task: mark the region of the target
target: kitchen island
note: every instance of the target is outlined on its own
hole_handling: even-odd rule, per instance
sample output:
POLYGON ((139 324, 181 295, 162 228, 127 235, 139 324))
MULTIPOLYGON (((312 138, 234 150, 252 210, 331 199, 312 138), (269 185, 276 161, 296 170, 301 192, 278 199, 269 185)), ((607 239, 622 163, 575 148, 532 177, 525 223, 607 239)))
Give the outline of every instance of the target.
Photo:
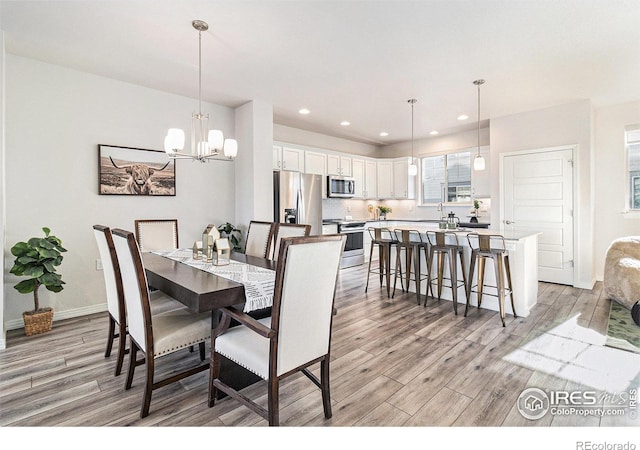
MULTIPOLYGON (((537 243, 539 232, 525 232, 505 230, 479 229, 470 229, 460 228, 456 230, 446 230, 455 232, 464 251, 464 269, 458 264, 458 279, 462 281, 462 269, 468 279, 471 250, 467 237, 467 233, 490 234, 498 234, 504 237, 509 256, 513 286, 513 296, 517 315, 521 317, 527 317, 531 308, 536 304, 538 287, 537 272, 538 261, 537 254, 537 243)), ((438 231, 437 223, 397 221, 368 222, 366 227, 384 227, 394 230, 414 230, 419 232, 426 243, 426 231, 438 231)), ((496 294, 496 289, 487 286, 496 286, 495 274, 493 265, 488 263, 485 272, 485 288, 482 300, 482 308, 499 311, 498 298, 488 294, 496 294)), ((466 304, 466 295, 465 288, 460 286, 457 293, 459 306, 466 304)), ((452 301, 451 288, 442 288, 442 299, 452 301)), ((505 313, 514 315, 508 297, 505 303, 505 313)), ((472 291, 470 299, 470 306, 477 306, 477 296, 472 291)), ((421 283, 421 294, 425 295, 427 288, 426 280, 421 283)), ((396 259, 395 250, 392 250, 391 263, 394 268, 396 259)), ((410 282, 409 291, 416 293, 415 282, 410 282)), ((370 240, 368 240, 364 251, 368 257, 370 240)), ((426 263, 423 258, 422 265, 422 273, 426 274, 426 263)), ((444 277, 449 278, 448 264, 446 264, 444 277)), ((433 283, 433 292, 437 293, 437 284, 433 283)), ((477 269, 473 283, 477 283, 477 269)), ((404 272, 404 254, 401 261, 404 272)), ((396 287, 400 289, 400 279, 396 287)), ((393 275, 390 283, 393 287, 393 275)), ((436 281, 438 277, 433 277, 432 281, 436 281)), ((432 274, 437 274, 434 267, 432 274)), ((434 301, 430 297, 429 302, 434 301)))

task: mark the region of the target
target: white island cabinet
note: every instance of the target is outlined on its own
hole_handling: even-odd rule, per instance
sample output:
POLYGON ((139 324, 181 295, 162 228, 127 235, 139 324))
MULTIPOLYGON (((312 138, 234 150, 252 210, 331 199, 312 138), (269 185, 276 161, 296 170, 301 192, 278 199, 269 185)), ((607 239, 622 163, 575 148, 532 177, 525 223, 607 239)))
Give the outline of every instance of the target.
MULTIPOLYGON (((538 285, 537 262, 538 258, 537 245, 539 233, 531 232, 512 232, 504 230, 478 229, 464 229, 456 231, 459 243, 464 248, 464 269, 458 264, 458 280, 462 280, 462 269, 468 279, 471 250, 467 238, 467 234, 472 232, 480 234, 499 234, 504 236, 506 248, 509 253, 509 260, 513 285, 513 297, 518 317, 527 317, 531 309, 537 302, 538 285)), ((492 263, 487 261, 485 271, 485 287, 482 302, 482 308, 499 311, 498 298, 487 294, 496 294, 496 289, 488 286, 496 286, 494 267, 492 263)), ((426 230, 437 230, 437 223, 397 223, 390 223, 386 226, 393 229, 409 229, 419 231, 426 242, 426 230)), ((461 286, 458 290, 458 313, 463 315, 466 302, 466 293, 465 288, 461 286)), ((507 315, 507 326, 513 313, 509 296, 505 296, 505 311, 507 315)), ((442 294, 442 300, 452 300, 451 289, 443 287, 442 294)), ((475 308, 477 304, 477 295, 471 292, 470 305, 475 308)), ((420 293, 424 295, 428 289, 426 280, 422 282, 420 293)), ((448 260, 445 264, 444 277, 449 279, 448 260)), ((391 266, 395 266, 395 251, 391 252, 391 266)), ((432 272, 433 280, 437 282, 437 270, 433 267, 432 272)), ((416 292, 415 283, 411 282, 409 288, 409 292, 416 292)), ((471 281, 474 285, 477 284, 477 263, 476 272, 471 281)), ((426 264, 423 258, 421 265, 423 271, 426 275, 426 264)), ((433 292, 437 294, 437 283, 433 283, 433 292)), ((402 260, 404 274, 404 253, 402 260)), ((449 280, 444 280, 444 285, 448 284, 449 280)), ((433 298, 429 298, 427 302, 433 302, 433 298)), ((469 316, 475 313, 470 309, 469 316)), ((434 266, 436 265, 437 258, 434 258, 434 266)), ((390 281, 393 285, 393 273, 390 281)), ((364 252, 369 252, 367 247, 364 252)), ((397 288, 401 287, 398 282, 397 288)))

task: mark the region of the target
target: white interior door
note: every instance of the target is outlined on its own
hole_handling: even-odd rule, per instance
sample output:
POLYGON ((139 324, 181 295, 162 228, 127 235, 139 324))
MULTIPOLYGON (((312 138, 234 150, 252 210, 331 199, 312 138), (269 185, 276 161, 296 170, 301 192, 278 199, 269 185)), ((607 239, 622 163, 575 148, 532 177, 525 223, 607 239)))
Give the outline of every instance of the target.
POLYGON ((538 231, 542 233, 538 238, 538 280, 573 285, 573 256, 574 252, 573 235, 573 148, 559 148, 509 156, 503 158, 503 194, 504 204, 502 215, 504 228, 522 231, 538 231))

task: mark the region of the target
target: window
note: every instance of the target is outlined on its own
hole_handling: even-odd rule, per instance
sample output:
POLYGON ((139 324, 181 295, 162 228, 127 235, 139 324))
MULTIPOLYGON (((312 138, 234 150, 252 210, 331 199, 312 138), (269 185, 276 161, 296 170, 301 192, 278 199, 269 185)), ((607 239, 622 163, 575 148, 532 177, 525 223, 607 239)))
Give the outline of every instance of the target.
POLYGON ((444 155, 425 157, 421 158, 422 188, 422 204, 446 202, 453 203, 471 202, 471 152, 461 152, 444 155))
POLYGON ((629 201, 629 210, 640 210, 640 127, 632 129, 626 131, 626 138, 628 175, 629 201))

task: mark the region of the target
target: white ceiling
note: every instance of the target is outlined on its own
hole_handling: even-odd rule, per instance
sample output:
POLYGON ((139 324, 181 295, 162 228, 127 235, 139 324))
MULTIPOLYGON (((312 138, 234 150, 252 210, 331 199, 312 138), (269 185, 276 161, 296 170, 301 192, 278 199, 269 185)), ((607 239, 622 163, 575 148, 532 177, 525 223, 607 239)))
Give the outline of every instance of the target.
POLYGON ((253 99, 272 103, 276 123, 377 145, 411 140, 411 110, 407 100, 415 97, 415 138, 425 137, 434 128, 442 134, 474 128, 477 117, 477 92, 472 80, 486 78, 482 91, 482 120, 589 98, 596 107, 640 99, 640 0, 519 0, 329 1, 96 0, 0 1, 0 21, 9 52, 169 92, 197 98, 198 35, 191 25, 193 18, 207 21, 210 28, 203 36, 203 100, 234 107, 253 99), (296 113, 302 106, 312 110, 307 117, 296 113), (471 117, 466 123, 455 120, 463 112, 471 117), (352 122, 349 128, 339 126, 342 119, 352 122), (386 139, 378 136, 382 130, 390 132, 386 139))

